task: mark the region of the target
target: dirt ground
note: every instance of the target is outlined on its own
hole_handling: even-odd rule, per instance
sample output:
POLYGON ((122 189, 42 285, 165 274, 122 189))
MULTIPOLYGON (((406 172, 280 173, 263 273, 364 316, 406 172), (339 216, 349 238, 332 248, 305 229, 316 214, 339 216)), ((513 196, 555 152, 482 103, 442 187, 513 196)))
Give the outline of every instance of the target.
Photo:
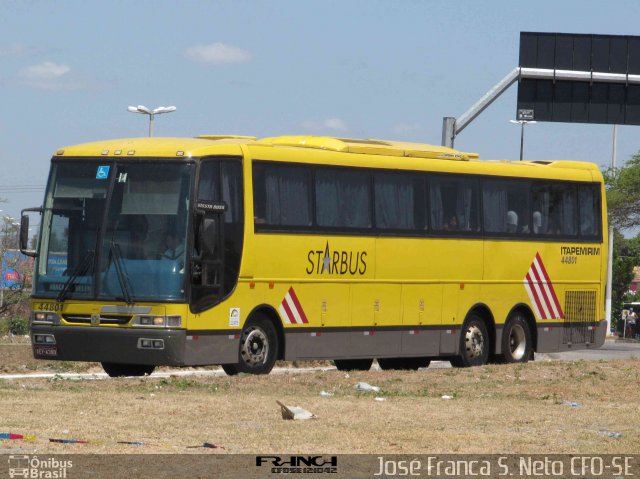
MULTIPOLYGON (((352 372, 324 371, 295 375, 177 378, 155 378, 92 380, 40 379, 0 380, 0 432, 36 436, 30 440, 0 440, 0 450, 46 453, 184 453, 189 452, 264 453, 640 453, 640 404, 638 400, 640 360, 613 361, 537 362, 524 365, 492 365, 468 369, 427 369, 414 372, 386 371, 352 372), (307 421, 283 421, 277 401, 307 409, 318 417, 307 421), (361 381, 380 387, 380 392, 358 392, 354 386, 361 381), (89 441, 85 444, 49 443, 51 438, 89 441), (209 443, 225 448, 212 449, 187 448, 209 443), (321 397, 321 390, 332 393, 331 397, 321 397)), ((49 363, 31 360, 29 345, 0 345, 0 369, 6 373, 50 370, 101 371, 97 365, 49 363)))

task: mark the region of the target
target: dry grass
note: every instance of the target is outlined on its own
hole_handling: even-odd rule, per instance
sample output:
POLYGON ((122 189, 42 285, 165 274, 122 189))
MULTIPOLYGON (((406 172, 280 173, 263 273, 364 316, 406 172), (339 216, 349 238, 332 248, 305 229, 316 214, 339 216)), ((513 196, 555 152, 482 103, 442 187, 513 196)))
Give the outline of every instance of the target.
POLYGON ((125 453, 204 452, 185 447, 209 442, 224 446, 226 453, 382 453, 638 453, 640 441, 638 394, 640 360, 624 360, 604 362, 547 362, 466 369, 431 369, 414 372, 353 372, 349 374, 330 371, 299 375, 285 375, 158 379, 150 378, 97 381, 43 380, 0 381, 0 431, 39 436, 35 442, 0 441, 0 448, 31 448, 40 453, 84 452, 125 453), (313 411, 319 418, 311 421, 283 421, 276 400, 313 411), (380 393, 358 393, 353 386, 361 380, 383 388, 380 393), (46 438, 71 438, 89 440, 89 444, 49 444, 46 438), (116 441, 144 441, 148 446, 119 445, 116 441), (605 431, 623 433, 621 438, 604 437, 605 431), (329 398, 319 397, 321 389, 335 393, 329 398), (569 406, 565 401, 579 403, 580 407, 569 406), (387 398, 381 402, 374 400, 375 395, 387 398), (454 396, 451 400, 442 399, 443 395, 454 396))

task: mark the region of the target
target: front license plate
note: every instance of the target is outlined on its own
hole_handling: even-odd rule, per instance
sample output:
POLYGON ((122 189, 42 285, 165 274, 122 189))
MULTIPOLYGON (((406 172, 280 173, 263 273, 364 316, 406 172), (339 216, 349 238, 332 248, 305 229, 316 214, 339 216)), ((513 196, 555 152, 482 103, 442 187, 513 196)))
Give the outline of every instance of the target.
POLYGON ((55 345, 46 345, 48 346, 36 345, 38 346, 34 346, 34 351, 36 355, 41 356, 57 356, 58 352, 57 351, 57 346, 55 345))

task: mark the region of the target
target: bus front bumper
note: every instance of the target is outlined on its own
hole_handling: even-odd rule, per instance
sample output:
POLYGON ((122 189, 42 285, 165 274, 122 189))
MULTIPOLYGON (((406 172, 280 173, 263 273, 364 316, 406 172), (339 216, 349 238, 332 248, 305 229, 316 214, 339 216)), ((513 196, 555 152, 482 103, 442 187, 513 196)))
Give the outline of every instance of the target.
POLYGON ((165 366, 198 366, 236 363, 238 359, 239 335, 234 331, 212 331, 207 334, 193 335, 189 330, 177 329, 124 328, 81 326, 58 326, 37 324, 31 326, 31 335, 33 354, 36 359, 97 362, 165 366))
POLYGON ((100 362, 109 362, 127 364, 185 366, 185 330, 166 330, 123 328, 52 326, 44 325, 31 325, 31 335, 33 354, 36 359, 100 362))

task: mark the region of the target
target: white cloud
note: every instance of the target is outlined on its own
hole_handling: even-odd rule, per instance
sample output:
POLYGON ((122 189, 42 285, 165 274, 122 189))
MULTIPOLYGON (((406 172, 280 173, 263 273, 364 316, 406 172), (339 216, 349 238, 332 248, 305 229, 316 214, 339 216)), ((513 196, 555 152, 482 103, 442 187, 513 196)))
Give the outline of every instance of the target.
POLYGON ((189 48, 185 51, 186 57, 193 61, 217 65, 236 63, 245 63, 253 59, 250 53, 237 47, 217 42, 217 43, 206 45, 196 45, 189 48))
POLYGON ((49 80, 58 78, 70 72, 71 70, 69 66, 62 64, 58 64, 51 62, 45 62, 28 67, 20 71, 21 76, 26 79, 37 80, 49 80))
POLYGON ((34 88, 50 90, 62 90, 77 89, 81 87, 78 82, 73 80, 70 75, 71 69, 68 65, 51 62, 47 61, 39 64, 34 65, 21 69, 18 73, 18 77, 21 83, 34 88))
POLYGON ((322 121, 310 120, 304 121, 301 125, 303 129, 314 133, 318 133, 327 131, 336 132, 344 132, 348 130, 347 124, 344 120, 337 118, 330 118, 322 121))

